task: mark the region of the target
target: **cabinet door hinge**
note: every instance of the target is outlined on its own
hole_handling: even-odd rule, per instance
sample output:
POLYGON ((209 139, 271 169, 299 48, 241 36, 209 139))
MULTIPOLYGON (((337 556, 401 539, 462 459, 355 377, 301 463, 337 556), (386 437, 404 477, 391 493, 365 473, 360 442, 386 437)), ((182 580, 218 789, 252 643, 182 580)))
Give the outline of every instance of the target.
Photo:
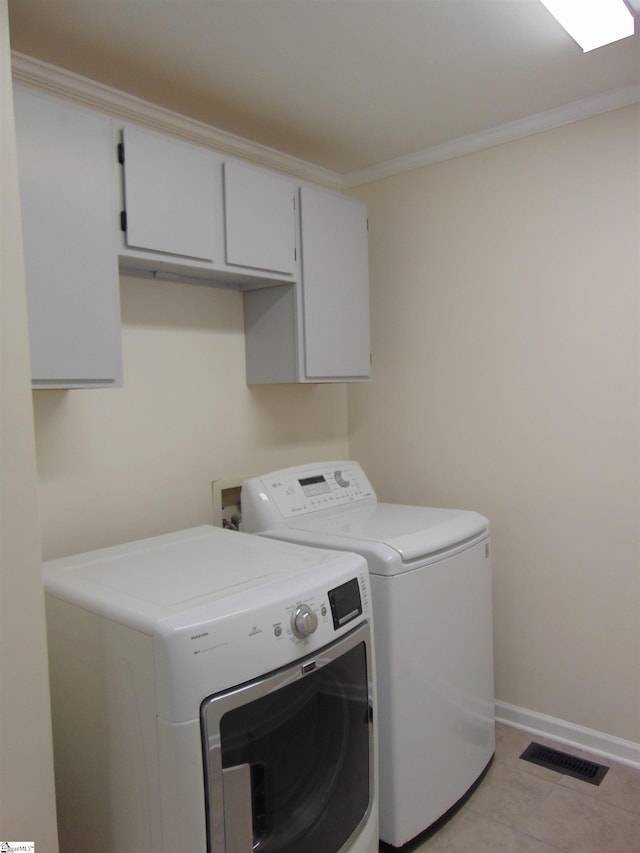
POLYGON ((127 214, 125 210, 122 210, 120 214, 120 227, 122 231, 126 233, 127 229, 127 214))
POLYGON ((125 160, 124 147, 124 143, 120 142, 117 146, 117 153, 118 161, 121 165, 124 164, 125 160))

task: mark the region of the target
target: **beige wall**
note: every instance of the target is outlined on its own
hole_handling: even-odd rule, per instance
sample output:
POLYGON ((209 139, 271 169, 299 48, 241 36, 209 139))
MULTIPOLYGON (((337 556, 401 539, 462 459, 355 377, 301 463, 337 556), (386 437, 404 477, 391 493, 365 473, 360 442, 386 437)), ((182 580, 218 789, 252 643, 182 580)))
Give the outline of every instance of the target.
POLYGON ((639 395, 639 108, 631 107, 372 184, 353 192, 369 204, 374 379, 369 385, 349 389, 350 454, 365 466, 382 500, 473 508, 484 512, 493 522, 496 677, 497 700, 636 742, 640 741, 639 395))
POLYGON ((40 567, 40 544, 26 315, 26 305, 14 134, 6 0, 0 0, 0 102, 3 108, 0 123, 1 178, 0 253, 0 662, 0 838, 35 842, 36 849, 52 853, 58 850, 55 809, 43 594, 40 567))
POLYGON ((345 385, 246 386, 245 372, 242 297, 237 291, 121 276, 121 293, 125 386, 121 389, 34 392, 38 471, 45 559, 210 522, 212 521, 211 481, 253 474, 310 460, 344 457, 347 452, 347 393, 345 385))

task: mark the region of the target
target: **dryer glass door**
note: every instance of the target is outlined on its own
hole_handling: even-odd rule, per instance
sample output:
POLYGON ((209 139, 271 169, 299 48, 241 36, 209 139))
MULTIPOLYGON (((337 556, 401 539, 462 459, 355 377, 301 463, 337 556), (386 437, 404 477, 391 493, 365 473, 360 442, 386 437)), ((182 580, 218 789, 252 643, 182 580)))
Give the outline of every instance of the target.
POLYGON ((205 700, 201 713, 206 778, 208 839, 210 853, 248 853, 252 850, 262 853, 324 853, 341 850, 359 831, 369 813, 373 791, 372 671, 369 627, 366 622, 337 642, 281 671, 205 700))

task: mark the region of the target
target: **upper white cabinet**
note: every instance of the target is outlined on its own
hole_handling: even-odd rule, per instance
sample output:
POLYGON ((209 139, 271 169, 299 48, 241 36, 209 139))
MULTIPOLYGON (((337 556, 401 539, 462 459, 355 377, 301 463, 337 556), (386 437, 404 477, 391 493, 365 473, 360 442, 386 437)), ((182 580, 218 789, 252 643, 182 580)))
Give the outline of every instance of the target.
POLYGON ((354 198, 309 185, 300 188, 299 206, 301 245, 301 273, 296 287, 278 287, 245 292, 245 339, 248 383, 356 381, 369 379, 371 358, 369 312, 367 205, 354 198))
POLYGON ((186 280, 194 279, 243 290, 248 383, 357 381, 370 377, 369 301, 366 206, 356 199, 311 185, 300 186, 293 178, 229 158, 207 148, 122 121, 48 95, 15 86, 17 137, 33 379, 36 388, 122 385, 118 272, 125 269, 186 280))
POLYGON ((185 275, 244 288, 282 281, 294 281, 296 276, 296 251, 293 201, 296 188, 291 178, 223 157, 214 151, 135 125, 116 125, 119 156, 122 165, 121 210, 117 212, 121 221, 120 263, 122 268, 141 268, 162 274, 185 275))
POLYGON ((110 118, 85 108, 17 86, 14 95, 32 373, 34 387, 55 388, 122 385, 118 267, 112 213, 112 183, 116 179, 110 118))
POLYGON ((220 195, 220 161, 208 150, 158 133, 127 125, 122 132, 120 159, 123 165, 124 200, 126 213, 125 242, 129 248, 146 250, 213 262, 216 254, 216 232, 222 230, 221 211, 216 204, 220 195))
POLYGON ((309 186, 300 188, 300 206, 305 362, 306 379, 324 379, 331 377, 369 378, 371 362, 369 300, 367 211, 364 203, 354 198, 309 186))
POLYGON ((295 185, 293 179, 236 161, 226 161, 224 165, 224 200, 226 260, 227 264, 286 273, 294 277, 296 270, 295 203, 295 185))

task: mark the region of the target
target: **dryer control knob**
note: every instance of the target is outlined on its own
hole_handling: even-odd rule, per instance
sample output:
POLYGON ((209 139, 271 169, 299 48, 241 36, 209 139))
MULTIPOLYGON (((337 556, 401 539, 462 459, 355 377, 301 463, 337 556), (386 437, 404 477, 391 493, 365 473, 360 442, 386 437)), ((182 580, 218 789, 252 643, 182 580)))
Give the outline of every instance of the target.
POLYGON ((305 604, 297 606, 291 620, 293 633, 296 637, 301 638, 306 637, 316 631, 318 624, 318 618, 315 612, 305 604))

